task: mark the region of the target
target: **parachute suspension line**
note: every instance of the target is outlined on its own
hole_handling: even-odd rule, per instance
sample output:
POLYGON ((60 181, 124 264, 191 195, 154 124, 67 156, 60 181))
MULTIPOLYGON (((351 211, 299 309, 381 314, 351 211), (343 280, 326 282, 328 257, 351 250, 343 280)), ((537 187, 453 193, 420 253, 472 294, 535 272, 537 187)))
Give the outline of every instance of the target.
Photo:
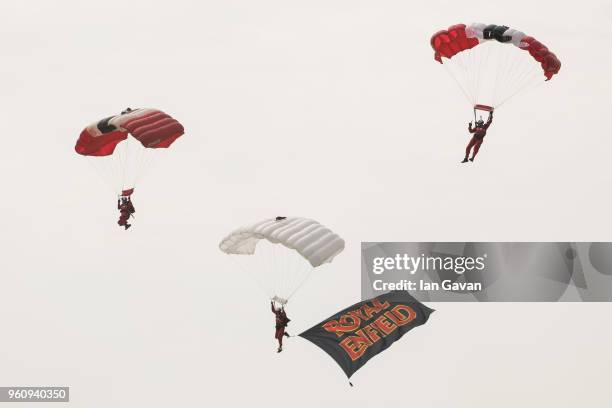
MULTIPOLYGON (((506 62, 500 62, 500 68, 504 68, 504 75, 500 75, 500 78, 507 78, 503 83, 496 83, 495 92, 496 90, 495 106, 499 107, 516 95, 535 84, 534 80, 539 78, 541 70, 539 64, 534 64, 528 54, 519 50, 513 53, 506 53, 506 62)), ((541 83, 545 81, 538 81, 541 83)))
POLYGON ((511 52, 506 52, 504 56, 504 60, 499 62, 496 77, 493 96, 493 103, 497 108, 501 99, 505 98, 509 91, 508 89, 511 85, 519 67, 517 67, 517 62, 521 59, 516 57, 512 58, 510 56, 511 52), (506 79, 500 82, 500 78, 504 78, 506 79))
MULTIPOLYGON (((120 178, 120 171, 119 173, 120 162, 118 156, 118 152, 120 152, 121 146, 117 145, 118 147, 115 148, 115 152, 110 156, 106 157, 102 159, 105 164, 106 171, 107 175, 109 181, 108 182, 111 186, 110 190, 116 195, 118 191, 118 185, 120 178)), ((126 143, 124 141, 120 143, 126 143)))
POLYGON ((291 299, 296 292, 309 280, 311 276, 315 269, 309 262, 303 262, 296 266, 296 267, 300 269, 299 274, 295 275, 301 279, 297 283, 297 287, 295 287, 293 291, 289 294, 288 299, 291 299))
POLYGON ((475 67, 476 65, 478 54, 477 50, 471 49, 469 50, 467 68, 472 86, 472 100, 470 104, 475 105, 477 102, 474 95, 476 95, 478 87, 478 77, 476 72, 474 68, 470 69, 470 67, 475 67))
MULTIPOLYGON (((272 258, 271 260, 272 264, 270 267, 270 272, 266 271, 266 272, 270 273, 273 271, 278 271, 280 266, 278 257, 276 244, 272 244, 272 258)), ((272 285, 273 295, 277 296, 279 293, 279 289, 280 281, 281 277, 277 274, 273 273, 272 276, 273 280, 272 285)))
POLYGON ((122 157, 122 183, 121 190, 131 187, 130 185, 132 181, 134 173, 134 164, 132 154, 132 150, 131 145, 134 143, 132 139, 128 137, 127 142, 125 146, 124 153, 122 157))
POLYGON ((457 54, 454 58, 448 61, 449 71, 455 78, 457 83, 461 84, 460 87, 466 96, 466 98, 471 105, 476 104, 475 97, 477 93, 478 84, 475 69, 476 64, 474 63, 476 52, 473 48, 465 52, 457 54), (459 71, 455 73, 453 67, 454 67, 459 71))
POLYGON ((303 269, 301 264, 299 262, 295 263, 290 261, 290 256, 296 255, 290 251, 281 251, 284 253, 283 260, 282 270, 285 273, 281 273, 282 277, 281 290, 284 297, 285 297, 288 301, 294 291, 292 293, 292 289, 299 283, 300 278, 303 273, 303 269))
POLYGON ((117 179, 115 170, 116 164, 116 158, 112 156, 102 157, 97 157, 85 156, 89 164, 95 171, 102 182, 111 192, 116 193, 116 181, 117 179))
POLYGON ((464 76, 467 82, 468 92, 471 97, 470 103, 475 104, 474 97, 477 85, 472 70, 470 70, 470 64, 469 59, 472 54, 461 53, 459 63, 462 67, 464 72, 464 76))
POLYGON ((123 142, 125 146, 117 152, 118 157, 117 164, 117 173, 120 185, 119 192, 127 188, 134 188, 140 181, 150 166, 153 156, 152 149, 145 148, 137 139, 129 137, 123 142))
POLYGON ((540 84, 546 82, 542 78, 541 67, 532 65, 530 65, 531 69, 527 70, 522 77, 518 80, 519 89, 524 89, 534 82, 534 80, 538 80, 540 84))
MULTIPOLYGON (((113 153, 112 160, 111 164, 112 178, 114 185, 113 190, 116 195, 120 194, 122 190, 123 178, 123 164, 122 155, 125 148, 121 144, 116 148, 118 152, 113 153)), ((127 143, 127 140, 126 140, 121 143, 127 143)))
POLYGON ((276 282, 277 277, 273 273, 277 260, 273 254, 274 247, 270 248, 266 242, 261 241, 257 246, 255 257, 256 262, 258 266, 256 267, 255 271, 257 271, 261 277, 263 283, 270 298, 277 295, 276 282), (267 251, 266 256, 260 257, 256 256, 258 251, 263 254, 267 251))
POLYGON ((523 85, 518 88, 518 89, 503 100, 501 102, 499 105, 500 106, 504 105, 506 102, 516 95, 520 93, 528 88, 533 87, 534 89, 540 86, 545 83, 539 76, 540 74, 539 69, 534 69, 534 72, 531 73, 531 75, 527 75, 528 78, 523 85), (536 80, 539 81, 540 82, 536 82, 536 80))
MULTIPOLYGON (((524 57, 519 60, 521 61, 514 65, 514 70, 509 76, 506 87, 507 89, 502 99, 498 102, 498 106, 502 105, 510 99, 532 85, 534 79, 538 79, 540 72, 540 67, 534 63, 528 57, 524 57)), ((541 83, 545 82, 540 80, 541 83)))
POLYGON ((135 174, 132 187, 134 187, 139 183, 142 178, 148 171, 151 165, 153 152, 150 151, 154 149, 145 148, 144 146, 139 146, 138 156, 136 160, 136 165, 135 174))
POLYGON ((470 57, 468 68, 471 78, 473 86, 471 104, 474 105, 478 103, 478 99, 479 91, 481 85, 479 76, 480 68, 483 62, 484 58, 486 54, 486 46, 484 49, 480 49, 480 47, 476 47, 468 50, 470 57))
POLYGON ((278 274, 280 279, 279 286, 279 296, 282 292, 282 297, 286 298, 287 289, 291 283, 291 279, 293 272, 293 268, 290 267, 288 258, 290 253, 289 251, 282 251, 281 244, 276 244, 275 246, 278 259, 280 264, 280 268, 281 273, 278 274))
POLYGON ((451 61, 448 62, 448 67, 457 80, 457 81, 462 83, 463 88, 468 96, 471 94, 471 90, 468 76, 467 75, 467 70, 464 64, 462 59, 464 55, 460 55, 458 59, 451 63, 451 61), (461 81, 460 79, 465 79, 465 81, 461 81))
POLYGON ((495 103, 499 105, 506 100, 512 95, 517 94, 512 90, 515 89, 520 88, 520 79, 523 78, 526 72, 530 72, 533 66, 532 62, 525 58, 524 51, 516 50, 512 53, 507 53, 508 56, 512 54, 513 56, 511 63, 507 63, 507 72, 506 77, 507 79, 503 85, 503 92, 495 103))
MULTIPOLYGON (((507 96, 510 91, 510 87, 512 83, 514 83, 516 77, 524 70, 523 65, 523 59, 521 54, 520 56, 520 50, 515 49, 510 52, 506 53, 508 64, 507 62, 506 69, 506 81, 501 81, 500 87, 502 91, 501 93, 497 95, 496 104, 497 104, 507 96)), ((512 45, 507 45, 512 48, 517 48, 512 45)))
MULTIPOLYGON (((267 268, 270 268, 270 265, 265 263, 264 260, 256 257, 251 260, 255 260, 254 265, 249 265, 248 270, 245 268, 249 274, 252 274, 251 279, 255 280, 258 285, 267 298, 271 298, 273 295, 273 290, 270 289, 270 285, 266 285, 265 279, 264 279, 266 275, 262 275, 263 272, 259 271, 267 271, 267 268)), ((243 260, 248 261, 244 258, 234 258, 237 260, 243 260)))
POLYGON ((261 291, 266 297, 270 299, 272 298, 272 294, 269 293, 259 279, 255 278, 256 274, 252 273, 253 272, 249 273, 246 269, 236 258, 235 260, 235 256, 242 256, 240 255, 229 255, 230 258, 242 271, 245 274, 251 279, 254 281, 261 291))
POLYGON ((312 275, 314 268, 311 268, 304 278, 301 281, 297 286, 287 297, 287 301, 289 301, 298 290, 309 280, 312 275))
MULTIPOLYGON (((143 173, 147 174, 150 168, 153 161, 153 154, 154 152, 149 149, 143 149, 144 161, 144 168, 143 173)), ((157 151, 158 150, 154 151, 157 152, 157 151)))
MULTIPOLYGON (((507 72, 509 67, 509 52, 502 52, 501 55, 495 59, 499 62, 495 68, 495 78, 493 84, 493 92, 491 101, 493 106, 497 106, 497 97, 500 85, 499 81, 500 77, 500 73, 504 72, 503 73, 502 78, 508 78, 507 72)), ((501 52, 500 48, 499 46, 497 54, 501 52)), ((504 44, 503 47, 507 46, 507 44, 504 44)), ((507 84, 507 80, 504 82, 507 84)))
POLYGON ((475 48, 479 48, 484 46, 483 53, 484 51, 484 56, 480 60, 478 66, 478 71, 476 76, 477 78, 477 87, 478 91, 475 99, 476 103, 479 103, 481 97, 482 89, 482 84, 481 75, 483 64, 486 71, 489 63, 490 56, 492 52, 492 47, 490 43, 485 43, 475 48))
POLYGON ((127 147, 128 139, 126 139, 118 144, 115 149, 115 151, 110 158, 110 171, 112 179, 113 185, 113 192, 119 196, 123 188, 123 182, 125 175, 124 165, 125 161, 125 151, 127 147))
MULTIPOLYGON (((518 77, 519 79, 527 70, 531 70, 533 67, 533 62, 526 52, 520 50, 516 50, 518 56, 514 59, 515 63, 512 68, 512 80, 515 84, 518 77)), ((508 84, 510 86, 510 80, 508 84)))
POLYGON ((280 297, 283 289, 283 281, 287 272, 284 267, 282 255, 279 251, 279 244, 273 244, 272 249, 273 247, 273 258, 275 262, 275 265, 272 270, 275 271, 280 271, 280 273, 272 273, 275 280, 274 290, 274 294, 280 297))
POLYGON ((135 160, 135 164, 133 185, 129 187, 135 187, 141 178, 145 167, 145 160, 147 156, 147 148, 141 148, 138 152, 137 156, 135 160))
POLYGON ((270 252, 271 257, 266 257, 262 256, 261 259, 270 258, 267 264, 263 266, 262 270, 269 276, 270 286, 272 291, 271 295, 288 300, 302 287, 309 278, 314 268, 306 261, 292 251, 278 243, 263 243, 265 244, 257 249, 264 256, 263 252, 270 252))
POLYGON ((121 195, 121 191, 124 190, 127 172, 126 170, 128 161, 128 146, 130 142, 129 137, 123 142, 124 144, 119 152, 118 171, 119 176, 118 177, 118 191, 121 195))
POLYGON ((121 164, 120 155, 121 147, 120 145, 116 152, 109 158, 110 162, 109 165, 110 175, 112 183, 112 189, 113 193, 117 194, 120 190, 121 170, 120 172, 121 164))
POLYGON ((457 55, 459 57, 454 63, 459 69, 460 67, 463 74, 458 76, 459 77, 465 78, 465 84, 466 92, 468 96, 468 100, 470 104, 475 104, 474 97, 476 88, 476 84, 475 77, 470 67, 470 62, 468 61, 472 54, 470 53, 461 53, 457 55))
POLYGON ((515 70, 510 72, 506 78, 505 84, 501 84, 500 87, 503 87, 502 92, 498 92, 498 97, 495 102, 496 106, 500 106, 503 101, 507 99, 509 95, 515 93, 511 91, 512 87, 517 88, 517 78, 522 76, 524 72, 517 72, 523 67, 519 66, 515 67, 515 70))
POLYGON ((531 77, 539 71, 539 67, 534 67, 530 60, 528 64, 523 59, 523 64, 521 64, 521 70, 517 69, 516 75, 513 79, 514 83, 516 86, 515 92, 508 92, 508 95, 512 95, 516 94, 524 89, 525 85, 531 82, 531 77))
POLYGON ((113 185, 109 180, 108 175, 103 174, 105 173, 96 163, 97 161, 89 156, 85 156, 89 164, 94 170, 98 175, 98 176, 102 182, 104 184, 113 192, 115 192, 115 189, 113 185))
POLYGON ((444 68, 447 72, 452 78, 460 89, 468 102, 468 103, 472 104, 472 101, 468 93, 464 87, 457 78, 450 68, 448 67, 444 64, 442 64, 444 68))
POLYGON ((459 62, 464 65, 465 78, 467 78, 469 87, 468 91, 470 96, 470 104, 476 104, 475 97, 476 93, 477 95, 478 85, 477 78, 473 71, 475 71, 471 67, 470 62, 465 60, 465 56, 471 54, 466 54, 462 55, 463 60, 459 62))
POLYGON ((272 292, 272 296, 282 297, 282 284, 283 276, 287 271, 283 269, 282 254, 278 250, 278 244, 261 241, 257 247, 255 257, 259 262, 263 263, 262 267, 258 269, 267 279, 272 292), (256 256, 259 251, 260 257, 256 256))
POLYGON ((282 291, 283 297, 288 300, 287 294, 290 290, 294 283, 294 279, 296 271, 295 265, 291 265, 289 257, 292 255, 290 251, 282 251, 281 247, 277 244, 278 247, 277 252, 283 252, 281 260, 282 262, 282 271, 285 273, 281 273, 281 285, 280 290, 282 291), (279 248, 281 251, 278 251, 279 248))
POLYGON ((287 295, 287 300, 291 299, 293 295, 303 284, 304 280, 308 278, 308 273, 304 269, 303 264, 293 264, 292 270, 290 274, 292 278, 288 284, 285 288, 287 295))

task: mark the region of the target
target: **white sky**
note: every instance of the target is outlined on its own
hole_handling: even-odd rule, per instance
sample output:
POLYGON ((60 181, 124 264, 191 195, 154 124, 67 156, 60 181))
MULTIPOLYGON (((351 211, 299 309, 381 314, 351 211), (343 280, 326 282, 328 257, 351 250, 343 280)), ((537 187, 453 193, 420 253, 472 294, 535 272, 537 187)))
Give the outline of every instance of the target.
POLYGON ((296 407, 351 405, 355 407, 389 406, 393 403, 426 407, 609 406, 610 328, 610 304, 432 304, 438 310, 426 324, 368 363, 352 378, 357 387, 349 388, 342 372, 326 354, 302 339, 290 339, 283 354, 274 353, 273 318, 257 289, 217 248, 219 240, 236 226, 285 213, 314 218, 334 229, 347 240, 347 250, 306 285, 290 304, 291 332, 297 333, 359 299, 360 241, 531 240, 609 241, 610 170, 610 21, 612 5, 609 1, 470 1, 306 1, 39 1, 7 1, 0 3, 0 110, 3 120, 0 220, 0 385, 69 385, 72 407, 259 406, 281 404, 296 407), (564 62, 560 75, 549 83, 514 99, 499 111, 475 165, 460 167, 471 111, 455 84, 435 61, 428 41, 432 33, 455 23, 474 21, 508 24, 544 41, 564 62), (136 192, 137 220, 127 234, 116 226, 115 200, 86 161, 72 150, 80 130, 91 122, 129 107, 160 107, 184 123, 187 133, 149 173, 136 192))

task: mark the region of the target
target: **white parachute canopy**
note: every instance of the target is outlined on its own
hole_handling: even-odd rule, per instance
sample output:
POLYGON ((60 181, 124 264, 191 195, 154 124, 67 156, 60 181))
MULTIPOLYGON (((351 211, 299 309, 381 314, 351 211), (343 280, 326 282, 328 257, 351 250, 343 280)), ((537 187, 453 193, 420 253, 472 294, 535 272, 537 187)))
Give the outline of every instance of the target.
POLYGON ((233 256, 239 265, 248 275, 252 276, 269 298, 284 305, 306 281, 314 268, 330 262, 344 249, 345 243, 343 239, 328 228, 313 220, 299 217, 276 217, 237 229, 222 240, 219 246, 222 251, 233 256))

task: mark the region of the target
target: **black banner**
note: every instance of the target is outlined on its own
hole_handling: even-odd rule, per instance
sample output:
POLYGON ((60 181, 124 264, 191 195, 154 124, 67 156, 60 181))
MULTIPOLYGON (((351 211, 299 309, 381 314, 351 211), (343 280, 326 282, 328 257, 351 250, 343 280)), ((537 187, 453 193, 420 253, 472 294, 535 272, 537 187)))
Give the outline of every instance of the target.
POLYGON ((299 335, 310 341, 322 349, 338 363, 349 378, 370 359, 390 346, 412 328, 425 324, 433 310, 427 307, 415 299, 406 291, 394 291, 350 306, 304 332, 299 335))

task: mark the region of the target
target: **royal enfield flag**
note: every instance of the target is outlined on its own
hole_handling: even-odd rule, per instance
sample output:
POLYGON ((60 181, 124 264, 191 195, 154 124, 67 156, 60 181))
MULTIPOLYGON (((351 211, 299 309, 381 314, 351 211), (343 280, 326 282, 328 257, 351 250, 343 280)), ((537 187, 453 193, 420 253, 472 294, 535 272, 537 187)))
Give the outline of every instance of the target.
POLYGON ((390 346, 407 332, 416 327, 426 323, 430 315, 434 310, 427 307, 415 299, 406 291, 393 291, 382 295, 353 305, 341 311, 304 332, 299 335, 310 341, 322 349, 336 361, 349 378, 370 359, 390 346))

